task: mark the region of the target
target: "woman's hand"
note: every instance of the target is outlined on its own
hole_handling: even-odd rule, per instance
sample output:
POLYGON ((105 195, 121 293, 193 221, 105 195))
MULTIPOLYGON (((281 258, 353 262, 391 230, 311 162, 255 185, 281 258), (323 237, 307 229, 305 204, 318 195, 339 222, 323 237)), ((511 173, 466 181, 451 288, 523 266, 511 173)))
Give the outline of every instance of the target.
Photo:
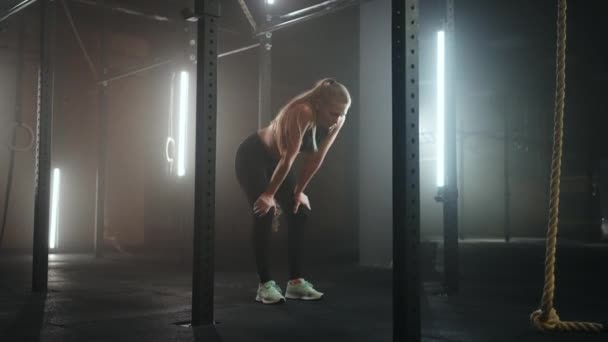
POLYGON ((255 215, 261 217, 261 216, 265 216, 270 210, 272 208, 276 206, 276 202, 275 201, 274 196, 266 193, 262 193, 255 202, 253 207, 253 211, 255 215))
POLYGON ((308 196, 303 193, 304 192, 294 193, 294 214, 297 213, 298 209, 299 209, 300 205, 304 205, 306 207, 310 210, 311 210, 311 208, 308 196))

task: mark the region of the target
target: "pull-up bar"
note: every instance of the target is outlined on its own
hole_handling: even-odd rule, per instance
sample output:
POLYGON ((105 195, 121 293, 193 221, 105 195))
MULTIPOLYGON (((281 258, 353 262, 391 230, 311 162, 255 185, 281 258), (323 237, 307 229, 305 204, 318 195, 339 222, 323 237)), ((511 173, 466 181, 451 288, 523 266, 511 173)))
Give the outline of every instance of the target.
POLYGON ((232 50, 222 53, 218 54, 218 58, 222 58, 231 55, 241 52, 256 48, 260 46, 261 45, 260 43, 256 43, 256 44, 249 45, 244 47, 232 50))
POLYGON ((279 16, 280 19, 287 20, 297 17, 306 13, 309 12, 319 9, 327 9, 341 2, 343 2, 343 0, 329 0, 324 2, 302 9, 298 10, 279 16))

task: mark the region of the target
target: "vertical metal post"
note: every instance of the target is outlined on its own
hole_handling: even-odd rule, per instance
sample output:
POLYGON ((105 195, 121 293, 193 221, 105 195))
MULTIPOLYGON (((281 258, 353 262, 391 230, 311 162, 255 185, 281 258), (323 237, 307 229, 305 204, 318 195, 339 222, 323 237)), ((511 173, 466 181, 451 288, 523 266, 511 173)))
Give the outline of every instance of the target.
POLYGON ((33 252, 32 290, 36 292, 46 292, 48 284, 49 221, 50 207, 51 157, 52 135, 53 107, 54 69, 53 51, 55 27, 56 5, 53 0, 40 0, 40 7, 41 31, 40 40, 41 44, 40 55, 39 84, 38 124, 37 131, 37 144, 35 182, 35 190, 33 252))
POLYGON ((458 154, 459 164, 458 170, 459 186, 459 192, 458 190, 459 198, 459 209, 460 215, 458 215, 459 223, 459 227, 458 231, 460 240, 465 240, 465 233, 464 229, 465 227, 463 223, 464 219, 465 206, 464 197, 464 190, 465 180, 464 176, 465 164, 465 151, 466 135, 464 131, 464 124, 463 120, 460 120, 460 141, 458 154))
MULTIPOLYGON (((258 126, 258 130, 266 124, 273 118, 271 111, 271 92, 272 60, 272 32, 263 32, 259 39, 260 44, 259 49, 259 93, 258 126)), ((269 6, 265 0, 264 1, 265 27, 269 24, 272 18, 271 14, 269 12, 269 6)))
POLYGON ((195 171, 195 193, 193 253, 192 326, 213 324, 214 296, 214 234, 215 186, 217 98, 217 55, 218 21, 220 10, 220 0, 195 0, 195 12, 198 17, 198 45, 196 104, 195 171))
POLYGON ((510 196, 511 198, 510 189, 510 156, 509 149, 511 140, 510 131, 510 124, 509 115, 510 113, 508 109, 506 109, 510 107, 505 106, 504 115, 504 185, 504 232, 505 242, 510 242, 511 237, 510 208, 510 196))
MULTIPOLYGON (((107 81, 98 85, 98 155, 96 195, 96 215, 94 247, 96 257, 99 258, 103 256, 105 221, 106 180, 107 160, 108 100, 107 81)), ((102 79, 106 79, 108 71, 107 41, 108 39, 106 21, 106 15, 103 11, 101 14, 100 37, 100 67, 102 79)), ((101 5, 103 5, 103 0, 101 0, 101 5)))
POLYGON ((458 238, 458 198, 456 152, 456 110, 455 106, 456 102, 455 91, 455 48, 454 39, 455 35, 454 24, 454 0, 447 0, 446 7, 447 12, 446 21, 446 69, 445 67, 446 83, 445 148, 445 162, 446 180, 444 196, 444 252, 445 288, 448 295, 454 295, 458 293, 459 263, 458 238))
POLYGON ((418 0, 392 0, 392 75, 393 179, 393 341, 421 341, 420 293, 421 289, 420 276, 420 221, 419 158, 419 117, 418 104, 419 100, 418 31, 418 0))

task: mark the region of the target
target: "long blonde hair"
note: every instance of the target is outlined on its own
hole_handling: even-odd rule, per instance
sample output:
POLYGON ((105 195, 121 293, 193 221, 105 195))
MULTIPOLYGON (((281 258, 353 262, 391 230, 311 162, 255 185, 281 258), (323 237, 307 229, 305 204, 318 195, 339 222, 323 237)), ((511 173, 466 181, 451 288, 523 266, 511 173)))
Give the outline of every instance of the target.
POLYGON ((317 112, 319 107, 327 104, 331 102, 338 102, 349 106, 351 102, 351 97, 349 92, 345 86, 332 78, 325 78, 318 81, 311 89, 307 90, 291 99, 289 102, 282 107, 274 119, 271 121, 276 139, 277 145, 281 154, 286 149, 286 145, 289 140, 290 131, 288 131, 291 121, 297 119, 295 115, 288 115, 290 109, 296 105, 306 103, 312 105, 314 120, 310 123, 312 131, 312 139, 314 150, 317 151, 316 134, 317 112))

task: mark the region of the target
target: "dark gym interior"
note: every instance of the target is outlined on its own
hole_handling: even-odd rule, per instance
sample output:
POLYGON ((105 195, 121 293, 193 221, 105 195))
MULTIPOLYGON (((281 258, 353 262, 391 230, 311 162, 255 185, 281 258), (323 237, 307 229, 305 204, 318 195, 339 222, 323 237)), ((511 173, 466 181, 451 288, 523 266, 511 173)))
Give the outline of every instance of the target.
MULTIPOLYGON (((602 262, 608 261, 608 145, 603 136, 608 125, 608 55, 603 1, 357 0, 0 0, 0 341, 450 341, 606 341, 608 326, 607 276, 602 262), (324 294, 322 300, 265 305, 255 300, 259 282, 252 240, 252 210, 235 177, 235 155, 243 139, 269 123, 290 99, 329 76, 346 86, 353 99, 338 137, 306 189, 312 207, 301 243, 302 272, 324 294)), ((278 228, 271 232, 269 266, 283 290, 288 280, 288 224, 282 216, 278 228)), ((297 173, 305 163, 299 157, 292 166, 297 173)))

